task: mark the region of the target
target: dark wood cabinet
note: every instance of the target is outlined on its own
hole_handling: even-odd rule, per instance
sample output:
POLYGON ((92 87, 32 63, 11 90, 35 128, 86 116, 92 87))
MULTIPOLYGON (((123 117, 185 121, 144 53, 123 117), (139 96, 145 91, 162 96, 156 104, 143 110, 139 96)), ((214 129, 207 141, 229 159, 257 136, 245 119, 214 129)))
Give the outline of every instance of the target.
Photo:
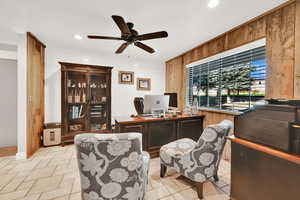
POLYGON ((111 131, 111 73, 112 67, 99 66, 60 62, 61 66, 61 105, 62 133, 62 144, 69 142, 73 142, 75 135, 81 133, 99 133, 111 131))
POLYGON ((198 141, 198 140, 202 133, 203 127, 203 122, 202 124, 203 119, 201 118, 194 118, 196 119, 192 119, 180 120, 178 122, 178 129, 177 134, 178 132, 178 138, 190 138, 194 140, 194 141, 198 141))
MULTIPOLYGON (((300 184, 300 157, 281 152, 262 145, 254 144, 249 142, 245 142, 246 145, 234 141, 233 139, 232 144, 231 177, 231 199, 236 200, 272 200, 295 199, 300 199, 300 193, 299 186, 300 184)), ((241 141, 243 140, 237 139, 241 141)))
POLYGON ((160 149, 160 147, 177 139, 176 134, 176 121, 168 120, 166 121, 162 121, 152 122, 148 124, 147 125, 147 140, 146 138, 147 143, 148 151, 152 153, 150 154, 154 157, 158 156, 158 153, 160 149))
POLYGON ((125 117, 115 119, 116 125, 116 132, 120 133, 131 132, 138 132, 143 134, 143 150, 148 151, 152 157, 156 157, 159 155, 159 151, 160 147, 166 144, 181 138, 190 138, 196 141, 199 139, 203 130, 203 122, 204 116, 202 115, 196 116, 180 116, 173 118, 141 118, 143 117, 135 118, 129 118, 125 117))

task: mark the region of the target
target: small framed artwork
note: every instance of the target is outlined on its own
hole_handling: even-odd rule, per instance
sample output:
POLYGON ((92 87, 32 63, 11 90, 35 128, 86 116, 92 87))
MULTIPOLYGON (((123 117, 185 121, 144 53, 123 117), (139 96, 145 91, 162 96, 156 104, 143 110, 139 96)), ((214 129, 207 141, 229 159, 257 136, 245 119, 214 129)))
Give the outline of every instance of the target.
POLYGON ((124 71, 119 71, 119 84, 134 84, 134 72, 124 71))
POLYGON ((137 78, 137 90, 151 90, 151 79, 149 78, 137 78))

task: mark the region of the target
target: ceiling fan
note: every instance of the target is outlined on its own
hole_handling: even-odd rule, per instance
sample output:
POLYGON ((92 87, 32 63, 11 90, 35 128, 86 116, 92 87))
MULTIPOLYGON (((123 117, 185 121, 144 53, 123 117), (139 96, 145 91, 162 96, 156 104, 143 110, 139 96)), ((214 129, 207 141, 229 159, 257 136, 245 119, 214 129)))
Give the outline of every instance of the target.
POLYGON ((112 37, 104 36, 88 35, 89 40, 90 39, 98 39, 119 40, 124 40, 125 42, 117 49, 115 53, 119 54, 123 52, 129 45, 133 44, 138 47, 150 53, 154 53, 155 51, 154 49, 142 43, 141 41, 153 39, 163 38, 168 37, 168 33, 165 31, 156 32, 145 34, 139 35, 137 31, 133 29, 134 25, 133 23, 129 22, 126 23, 122 16, 113 15, 112 17, 114 21, 117 25, 121 31, 121 37, 112 37))

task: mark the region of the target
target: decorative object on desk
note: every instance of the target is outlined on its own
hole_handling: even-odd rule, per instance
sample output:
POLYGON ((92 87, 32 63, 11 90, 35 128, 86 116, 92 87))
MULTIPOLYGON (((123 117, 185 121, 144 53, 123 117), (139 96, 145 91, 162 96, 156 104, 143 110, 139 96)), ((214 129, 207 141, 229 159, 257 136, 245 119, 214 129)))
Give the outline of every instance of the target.
POLYGON ((144 99, 141 97, 135 97, 134 100, 134 104, 137 114, 140 115, 144 113, 144 99))
POLYGON ((192 108, 192 113, 193 115, 198 114, 198 99, 196 98, 193 99, 192 108))
POLYGON ((137 78, 137 90, 151 90, 151 79, 149 78, 137 78))
POLYGON ((119 76, 119 84, 134 84, 134 72, 126 71, 119 71, 118 78, 119 76))

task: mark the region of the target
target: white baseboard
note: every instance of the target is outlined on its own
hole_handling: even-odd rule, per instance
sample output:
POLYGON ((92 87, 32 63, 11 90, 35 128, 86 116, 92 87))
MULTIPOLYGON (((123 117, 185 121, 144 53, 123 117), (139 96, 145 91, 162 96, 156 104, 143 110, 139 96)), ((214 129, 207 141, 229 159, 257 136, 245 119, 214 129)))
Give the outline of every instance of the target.
POLYGON ((19 160, 26 159, 26 152, 18 152, 16 155, 16 160, 19 160))

